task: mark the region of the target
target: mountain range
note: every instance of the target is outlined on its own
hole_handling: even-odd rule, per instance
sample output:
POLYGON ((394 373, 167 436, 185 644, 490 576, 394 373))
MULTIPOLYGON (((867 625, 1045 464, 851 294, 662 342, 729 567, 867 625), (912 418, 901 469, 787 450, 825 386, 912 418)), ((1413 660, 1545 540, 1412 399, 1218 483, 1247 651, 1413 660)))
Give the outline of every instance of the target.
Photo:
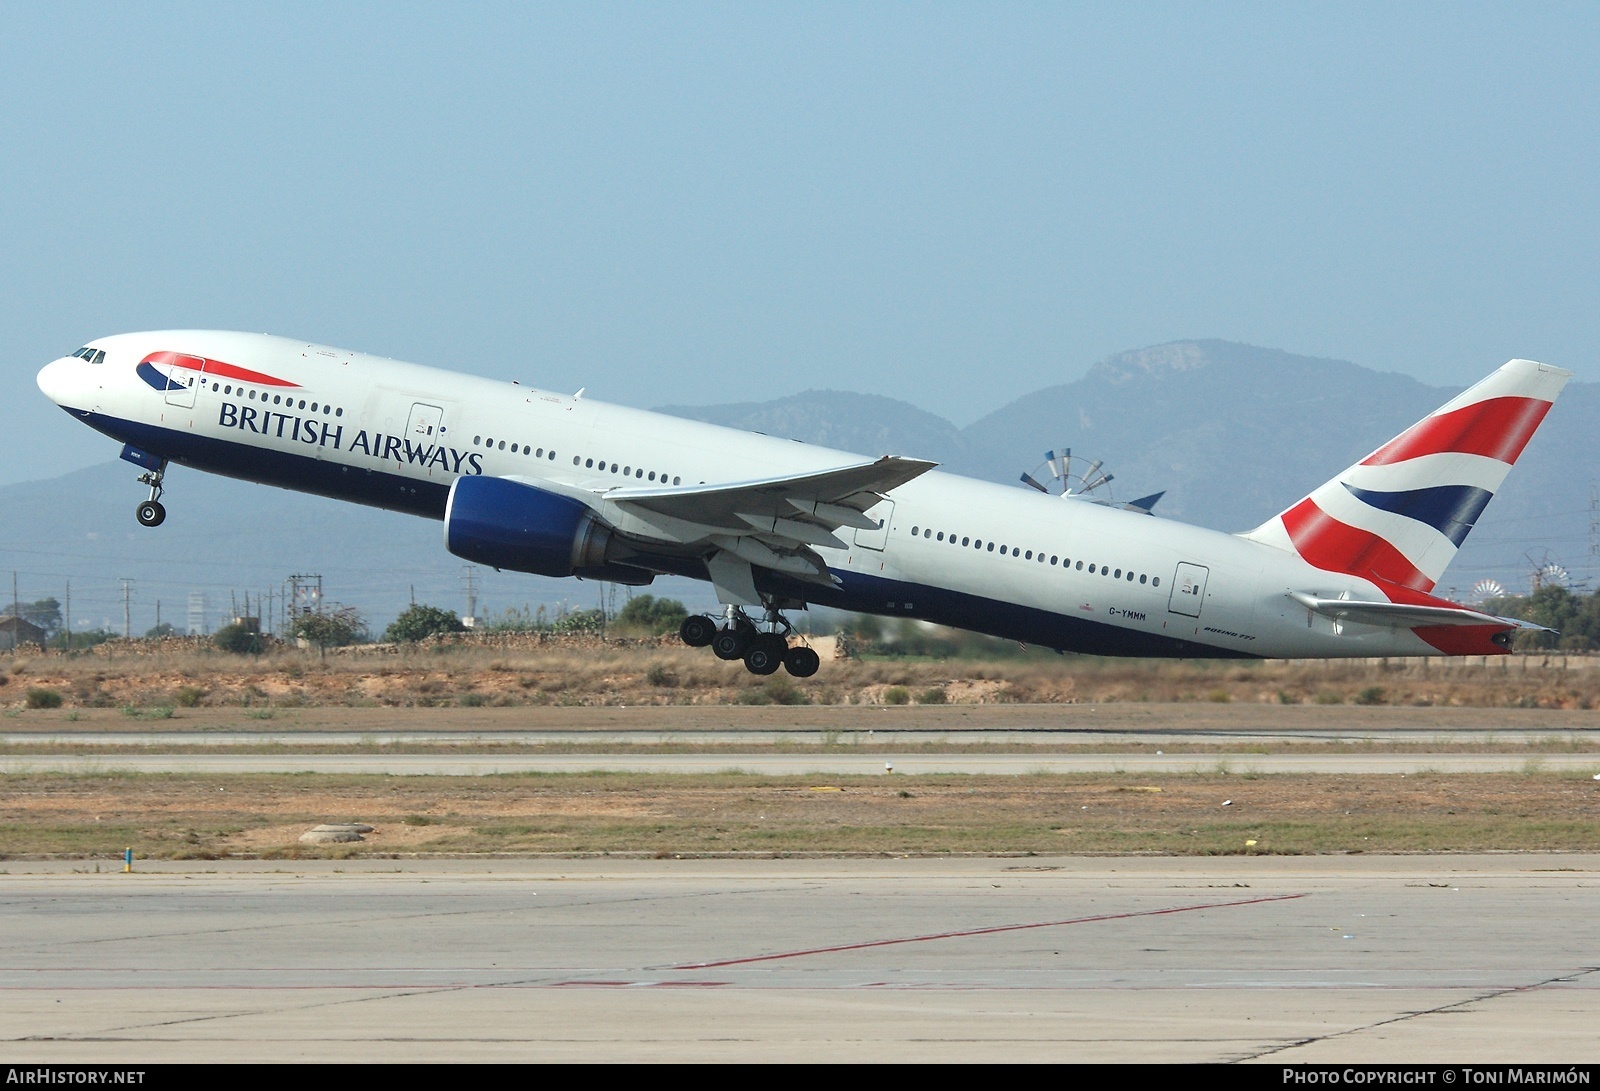
MULTIPOLYGON (((902 454, 934 459, 951 472, 1019 486, 1023 471, 1049 484, 1044 452, 1064 448, 1105 464, 1116 500, 1164 491, 1155 514, 1227 531, 1245 530, 1269 518, 1458 392, 1348 363, 1221 341, 1182 341, 1116 354, 1073 382, 1043 387, 962 428, 907 403, 879 395, 817 390, 759 403, 659 407, 660 412, 871 455, 902 454)), ((292 573, 320 574, 328 598, 357 605, 378 629, 414 599, 465 611, 466 567, 445 552, 437 523, 174 468, 168 475, 168 522, 153 532, 133 523, 132 508, 143 495, 130 464, 112 461, 54 479, 0 487, 0 569, 15 569, 20 598, 61 597, 70 578, 77 623, 123 627, 123 578, 127 578, 132 629, 152 626, 157 599, 165 620, 183 626, 191 592, 205 593, 210 628, 235 607, 240 595, 277 592, 292 573)), ((1593 438, 1600 434, 1600 384, 1573 382, 1566 390, 1440 585, 1463 596, 1480 579, 1496 578, 1510 591, 1525 590, 1533 567, 1550 562, 1565 566, 1577 580, 1590 574, 1594 484, 1600 469, 1593 438)), ((606 586, 484 571, 472 572, 480 614, 540 604, 586 609, 619 592, 606 586)), ((714 604, 705 586, 663 579, 652 590, 705 609, 714 604)))

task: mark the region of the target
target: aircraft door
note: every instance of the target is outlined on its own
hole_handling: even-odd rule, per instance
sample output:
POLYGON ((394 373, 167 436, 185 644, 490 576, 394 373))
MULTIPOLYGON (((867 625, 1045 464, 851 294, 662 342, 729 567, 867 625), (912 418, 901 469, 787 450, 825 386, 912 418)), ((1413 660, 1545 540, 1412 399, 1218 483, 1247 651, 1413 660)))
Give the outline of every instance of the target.
POLYGON ((426 446, 439 442, 439 436, 442 429, 443 408, 423 403, 414 403, 411 409, 406 430, 405 439, 418 446, 426 446))
POLYGON ((886 499, 868 511, 869 518, 877 519, 878 527, 871 530, 857 529, 855 533, 855 545, 879 551, 885 548, 895 502, 886 499))
POLYGON ((177 354, 170 364, 161 365, 160 370, 168 380, 165 398, 168 405, 190 409, 195 405, 197 389, 203 382, 205 359, 177 354))
POLYGON ((1169 612, 1197 618, 1201 615, 1209 568, 1181 561, 1177 566, 1169 601, 1169 612))

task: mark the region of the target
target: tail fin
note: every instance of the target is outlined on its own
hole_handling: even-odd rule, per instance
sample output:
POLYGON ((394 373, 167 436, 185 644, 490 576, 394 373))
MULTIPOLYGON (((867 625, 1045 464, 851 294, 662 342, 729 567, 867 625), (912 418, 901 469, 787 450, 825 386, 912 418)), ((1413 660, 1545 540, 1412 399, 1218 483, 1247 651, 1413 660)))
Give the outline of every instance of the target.
POLYGON ((1572 372, 1526 360, 1511 361, 1312 493, 1243 537, 1292 551, 1317 568, 1371 578, 1425 592, 1432 589, 1571 376, 1572 372))

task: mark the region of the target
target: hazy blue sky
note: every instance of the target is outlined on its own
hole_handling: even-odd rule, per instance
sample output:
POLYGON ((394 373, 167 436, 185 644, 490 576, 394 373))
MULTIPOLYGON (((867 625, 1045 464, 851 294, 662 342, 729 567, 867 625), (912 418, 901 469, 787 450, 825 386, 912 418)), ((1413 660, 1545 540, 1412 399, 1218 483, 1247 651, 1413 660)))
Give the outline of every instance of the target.
POLYGON ((1600 6, 1582 5, 658 5, 0 4, 0 329, 4 329, 1 482, 48 476, 116 453, 41 399, 32 375, 47 360, 107 332, 179 326, 260 329, 642 405, 764 399, 818 386, 899 396, 963 424, 1029 390, 1073 377, 1107 353, 1183 337, 1219 337, 1346 359, 1443 383, 1467 383, 1515 354, 1550 360, 1596 379, 1600 6))

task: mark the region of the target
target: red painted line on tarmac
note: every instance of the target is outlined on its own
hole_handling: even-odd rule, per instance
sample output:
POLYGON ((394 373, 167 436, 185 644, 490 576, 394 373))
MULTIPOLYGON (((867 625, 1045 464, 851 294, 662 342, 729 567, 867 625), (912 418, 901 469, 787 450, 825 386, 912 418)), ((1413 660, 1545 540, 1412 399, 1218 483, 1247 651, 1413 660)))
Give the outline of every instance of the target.
POLYGON ((722 960, 677 965, 671 968, 682 970, 714 968, 912 943, 987 935, 1010 932, 1135 918, 1167 915, 1203 910, 1254 905, 1303 898, 1306 894, 1298 893, 1214 903, 1204 903, 1151 910, 1096 915, 1061 920, 1007 925, 863 942, 722 960))

